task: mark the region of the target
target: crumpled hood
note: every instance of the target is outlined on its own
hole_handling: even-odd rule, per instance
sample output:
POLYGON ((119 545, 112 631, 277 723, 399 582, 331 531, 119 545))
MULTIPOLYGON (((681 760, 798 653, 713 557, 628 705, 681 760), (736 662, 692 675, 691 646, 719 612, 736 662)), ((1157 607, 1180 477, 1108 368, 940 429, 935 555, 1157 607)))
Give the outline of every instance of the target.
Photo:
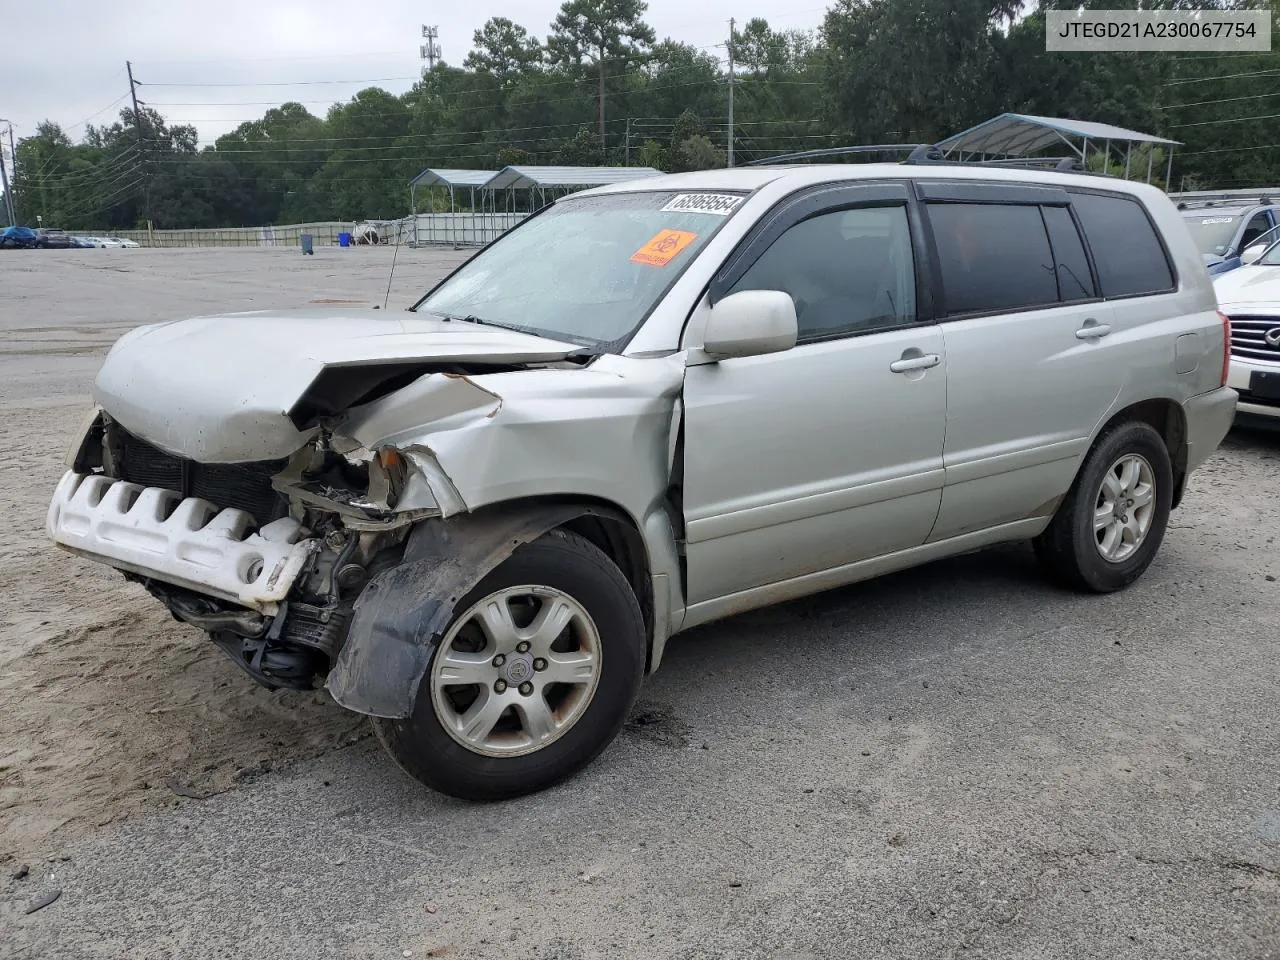
POLYGON ((231 462, 279 458, 298 450, 313 431, 298 429, 286 414, 325 368, 383 364, 468 362, 505 364, 554 361, 565 357, 579 346, 518 332, 418 314, 306 309, 282 312, 262 311, 203 317, 143 326, 124 335, 111 349, 93 385, 93 399, 129 431, 171 453, 204 462, 231 462))

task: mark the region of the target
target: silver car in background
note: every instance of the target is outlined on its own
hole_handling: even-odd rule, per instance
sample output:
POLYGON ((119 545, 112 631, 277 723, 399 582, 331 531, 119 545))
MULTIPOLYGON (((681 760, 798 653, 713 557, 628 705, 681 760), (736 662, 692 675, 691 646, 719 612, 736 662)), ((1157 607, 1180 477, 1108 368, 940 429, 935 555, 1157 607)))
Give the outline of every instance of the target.
POLYGON ((1190 475, 1215 449, 1233 421, 1225 329, 1203 261, 1174 205, 1155 188, 1101 177, 939 163, 754 168, 659 177, 578 193, 542 209, 445 278, 406 313, 320 310, 204 317, 137 328, 116 342, 94 383, 95 407, 73 445, 48 513, 48 532, 60 547, 120 569, 183 621, 203 629, 253 678, 271 687, 326 687, 339 704, 370 716, 386 750, 421 782, 459 797, 495 800, 545 788, 579 770, 613 739, 672 634, 719 618, 1002 542, 1031 540, 1048 573, 1067 586, 1096 594, 1125 588, 1151 564, 1190 475))

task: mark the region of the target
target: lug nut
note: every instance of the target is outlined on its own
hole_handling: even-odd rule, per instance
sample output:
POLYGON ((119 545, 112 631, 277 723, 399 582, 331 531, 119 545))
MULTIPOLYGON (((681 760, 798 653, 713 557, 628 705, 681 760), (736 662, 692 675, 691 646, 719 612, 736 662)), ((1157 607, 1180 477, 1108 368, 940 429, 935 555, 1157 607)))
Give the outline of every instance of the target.
POLYGON ((542 671, 546 669, 548 664, 546 660, 541 658, 534 659, 533 666, 535 671, 542 671))
POLYGON ((518 653, 523 653, 528 652, 531 647, 531 643, 525 641, 518 644, 516 649, 518 653))
POLYGON ((495 692, 501 694, 507 689, 507 683, 503 680, 500 679, 495 682, 494 687, 495 692))
POLYGON ((532 683, 525 681, 527 682, 521 684, 518 689, 521 694, 528 697, 533 691, 533 687, 532 683))
POLYGON ((505 656, 501 654, 497 654, 493 659, 492 664, 495 667, 500 667, 504 665, 506 660, 505 656))

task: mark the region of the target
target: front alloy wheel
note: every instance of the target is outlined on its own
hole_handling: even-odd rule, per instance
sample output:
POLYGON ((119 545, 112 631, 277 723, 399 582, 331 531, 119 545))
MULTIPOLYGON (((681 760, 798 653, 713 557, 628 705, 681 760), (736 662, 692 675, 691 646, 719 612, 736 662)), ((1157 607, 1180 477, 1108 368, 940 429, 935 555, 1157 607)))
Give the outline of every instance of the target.
POLYGON ((461 614, 443 639, 431 671, 432 705, 446 732, 462 746, 480 755, 496 757, 516 756, 543 749, 564 735, 585 713, 598 686, 602 653, 600 635, 590 615, 578 601, 560 590, 536 585, 522 585, 492 592, 461 614))
POLYGON ((387 751, 408 774, 438 791, 468 800, 499 800, 536 792, 563 780, 590 763, 618 734, 636 697, 643 673, 647 643, 644 617, 630 583, 611 558, 591 542, 573 532, 555 530, 519 548, 456 604, 456 613, 437 646, 408 718, 373 720, 375 732, 387 751))

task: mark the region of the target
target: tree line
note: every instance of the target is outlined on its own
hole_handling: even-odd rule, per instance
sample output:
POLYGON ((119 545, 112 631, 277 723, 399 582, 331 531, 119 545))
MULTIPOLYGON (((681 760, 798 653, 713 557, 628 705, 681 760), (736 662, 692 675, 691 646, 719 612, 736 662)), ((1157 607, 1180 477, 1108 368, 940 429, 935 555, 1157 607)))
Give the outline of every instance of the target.
MULTIPOLYGON (((657 35, 645 21, 644 0, 566 0, 544 38, 505 17, 492 18, 474 33, 474 47, 459 66, 439 63, 401 96, 371 85, 318 117, 298 102, 285 102, 202 147, 193 126, 170 124, 155 108, 123 109, 114 124, 90 126, 76 143, 52 120, 18 143, 14 194, 20 221, 75 229, 194 228, 328 220, 391 219, 409 213, 409 180, 426 167, 497 169, 512 164, 648 165, 668 172, 712 168, 727 164, 728 54, 735 64, 733 157, 737 163, 800 150, 861 143, 932 142, 1004 111, 1095 120, 1183 141, 1175 156, 1172 189, 1227 188, 1280 184, 1280 53, 1046 53, 1045 10, 1080 7, 1078 0, 1050 0, 1027 14, 1019 0, 835 0, 815 31, 777 30, 760 17, 743 23, 726 46, 704 49, 657 35)), ((1242 6, 1165 0, 1159 6, 1242 6)), ((1085 6, 1116 8, 1117 0, 1087 0, 1085 6)), ((418 210, 441 200, 419 195, 418 210)), ((1280 0, 1264 0, 1263 8, 1280 10, 1280 0)), ((1163 156, 1154 165, 1163 182, 1163 156)))

